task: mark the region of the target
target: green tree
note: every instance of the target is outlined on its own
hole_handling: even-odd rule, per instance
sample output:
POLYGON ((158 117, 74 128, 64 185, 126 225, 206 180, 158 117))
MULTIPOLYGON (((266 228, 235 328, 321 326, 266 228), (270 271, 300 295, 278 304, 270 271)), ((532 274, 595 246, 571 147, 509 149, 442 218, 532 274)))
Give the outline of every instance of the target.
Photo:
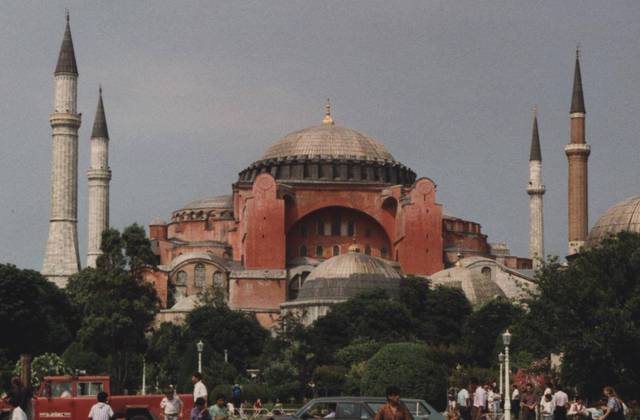
POLYGON ((150 377, 153 381, 157 381, 162 389, 166 385, 179 383, 179 374, 184 371, 181 366, 184 362, 184 355, 187 351, 185 339, 185 326, 164 322, 148 337, 148 343, 146 355, 146 360, 150 367, 151 374, 150 377))
POLYGON ((561 377, 566 386, 576 387, 578 391, 593 397, 599 396, 603 385, 612 385, 624 396, 640 395, 640 360, 637 356, 637 351, 640 347, 640 235, 623 231, 615 237, 605 240, 598 246, 581 253, 565 267, 552 260, 543 269, 538 277, 538 290, 528 302, 530 311, 521 324, 518 335, 514 335, 514 344, 526 340, 537 353, 564 352, 561 377))
POLYGON ((463 345, 466 350, 466 356, 469 363, 476 366, 483 367, 491 367, 497 363, 497 355, 500 351, 501 345, 501 334, 509 327, 521 319, 524 313, 522 308, 503 298, 495 298, 485 304, 469 316, 463 332, 464 337, 463 345))
POLYGON ((426 345, 420 343, 404 342, 387 344, 367 362, 366 368, 362 380, 362 393, 368 395, 383 395, 387 386, 394 385, 399 386, 403 397, 424 399, 439 409, 444 408, 448 374, 446 368, 432 359, 432 355, 426 345))
MULTIPOLYGON (((31 365, 31 388, 37 390, 45 376, 54 375, 67 375, 73 373, 66 365, 63 359, 55 353, 45 353, 33 358, 31 365)), ((21 371, 21 366, 20 361, 17 361, 13 372, 14 376, 19 376, 21 371)))
POLYGON ((15 361, 21 353, 28 353, 36 355, 48 352, 62 352, 72 340, 75 333, 76 326, 73 321, 73 313, 66 295, 54 284, 48 281, 38 272, 31 270, 23 270, 9 264, 0 264, 0 318, 6 327, 0 350, 6 358, 15 361))
MULTIPOLYGON (((120 392, 126 387, 131 388, 137 386, 137 378, 133 374, 140 367, 141 355, 146 347, 145 332, 150 325, 159 309, 159 302, 154 287, 137 276, 130 266, 134 256, 127 254, 133 243, 140 247, 150 247, 149 243, 128 242, 132 238, 120 236, 115 229, 104 231, 101 249, 104 253, 98 258, 97 269, 88 268, 70 278, 66 291, 77 312, 80 323, 77 338, 83 350, 95 353, 107 361, 108 369, 112 377, 112 385, 116 392, 120 392)), ((135 252, 145 256, 147 251, 139 249, 135 252)))

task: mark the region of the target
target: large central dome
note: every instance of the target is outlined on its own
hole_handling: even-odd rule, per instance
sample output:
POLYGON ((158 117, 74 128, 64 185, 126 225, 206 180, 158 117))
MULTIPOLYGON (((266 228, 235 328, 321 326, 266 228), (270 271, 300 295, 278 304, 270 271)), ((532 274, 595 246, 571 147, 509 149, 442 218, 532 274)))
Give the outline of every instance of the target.
POLYGON ((261 159, 263 160, 276 158, 297 157, 311 157, 342 158, 369 160, 396 161, 393 157, 380 142, 369 136, 349 128, 335 125, 331 123, 325 123, 320 125, 311 127, 291 133, 287 135, 270 146, 261 159))

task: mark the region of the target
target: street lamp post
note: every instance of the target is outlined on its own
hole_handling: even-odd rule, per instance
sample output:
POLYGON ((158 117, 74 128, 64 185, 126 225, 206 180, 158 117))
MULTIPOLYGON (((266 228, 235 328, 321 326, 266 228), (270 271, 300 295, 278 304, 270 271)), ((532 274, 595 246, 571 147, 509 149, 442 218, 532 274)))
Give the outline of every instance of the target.
POLYGON ((504 418, 506 420, 511 420, 511 404, 509 392, 510 388, 510 379, 509 356, 509 348, 511 341, 512 334, 507 330, 502 336, 504 347, 505 345, 505 368, 504 385, 505 389, 504 418))
POLYGON ((142 388, 141 393, 142 395, 146 395, 146 358, 147 357, 143 356, 142 363, 142 388))
POLYGON ((225 363, 228 363, 228 349, 224 349, 224 359, 225 363))
POLYGON ((198 354, 198 372, 202 373, 202 355, 204 344, 201 339, 196 345, 198 354))
POLYGON ((499 392, 502 397, 503 394, 503 380, 504 382, 503 370, 505 358, 503 353, 501 351, 498 356, 500 372, 499 381, 499 392))

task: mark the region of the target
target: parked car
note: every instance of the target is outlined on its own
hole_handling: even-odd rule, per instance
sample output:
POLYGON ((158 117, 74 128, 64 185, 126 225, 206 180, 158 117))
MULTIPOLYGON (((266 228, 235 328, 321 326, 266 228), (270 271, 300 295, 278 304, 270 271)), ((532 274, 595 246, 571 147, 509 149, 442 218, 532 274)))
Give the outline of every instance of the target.
POLYGON ((420 399, 403 399, 402 400, 405 404, 413 416, 415 420, 445 420, 445 416, 439 412, 433 407, 424 400, 420 399))
POLYGON ((274 416, 277 420, 304 420, 323 419, 325 418, 334 420, 373 420, 378 409, 385 403, 385 399, 378 397, 323 397, 313 399, 306 404, 293 415, 284 417, 274 416))

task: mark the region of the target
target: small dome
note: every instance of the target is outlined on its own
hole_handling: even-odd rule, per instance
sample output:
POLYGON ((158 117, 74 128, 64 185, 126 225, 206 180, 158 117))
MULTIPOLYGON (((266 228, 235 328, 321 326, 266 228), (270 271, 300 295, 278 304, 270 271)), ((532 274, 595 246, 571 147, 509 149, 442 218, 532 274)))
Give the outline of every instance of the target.
POLYGON ((396 295, 398 291, 402 277, 400 273, 382 259, 354 252, 350 252, 329 259, 318 265, 309 275, 301 287, 297 301, 326 300, 337 302, 346 300, 368 290, 375 289, 385 289, 392 295, 396 295))
POLYGON ((589 236, 589 243, 594 244, 611 235, 614 235, 622 231, 627 231, 640 233, 640 196, 636 196, 625 199, 609 209, 601 216, 591 230, 589 236))
POLYGON ((301 156, 311 157, 316 156, 335 158, 345 158, 367 160, 378 160, 395 162, 394 158, 380 142, 369 136, 348 128, 325 123, 288 134, 268 148, 260 160, 301 156))
POLYGON ((481 305, 497 297, 506 297, 505 293, 500 286, 490 278, 486 277, 480 272, 470 269, 465 266, 465 259, 461 259, 458 266, 443 270, 432 275, 431 278, 434 286, 439 285, 461 289, 473 306, 481 305))
POLYGON ((190 202, 183 207, 183 209, 194 209, 215 208, 219 208, 228 209, 233 208, 233 197, 230 195, 224 195, 220 196, 217 196, 199 199, 194 201, 190 202))

